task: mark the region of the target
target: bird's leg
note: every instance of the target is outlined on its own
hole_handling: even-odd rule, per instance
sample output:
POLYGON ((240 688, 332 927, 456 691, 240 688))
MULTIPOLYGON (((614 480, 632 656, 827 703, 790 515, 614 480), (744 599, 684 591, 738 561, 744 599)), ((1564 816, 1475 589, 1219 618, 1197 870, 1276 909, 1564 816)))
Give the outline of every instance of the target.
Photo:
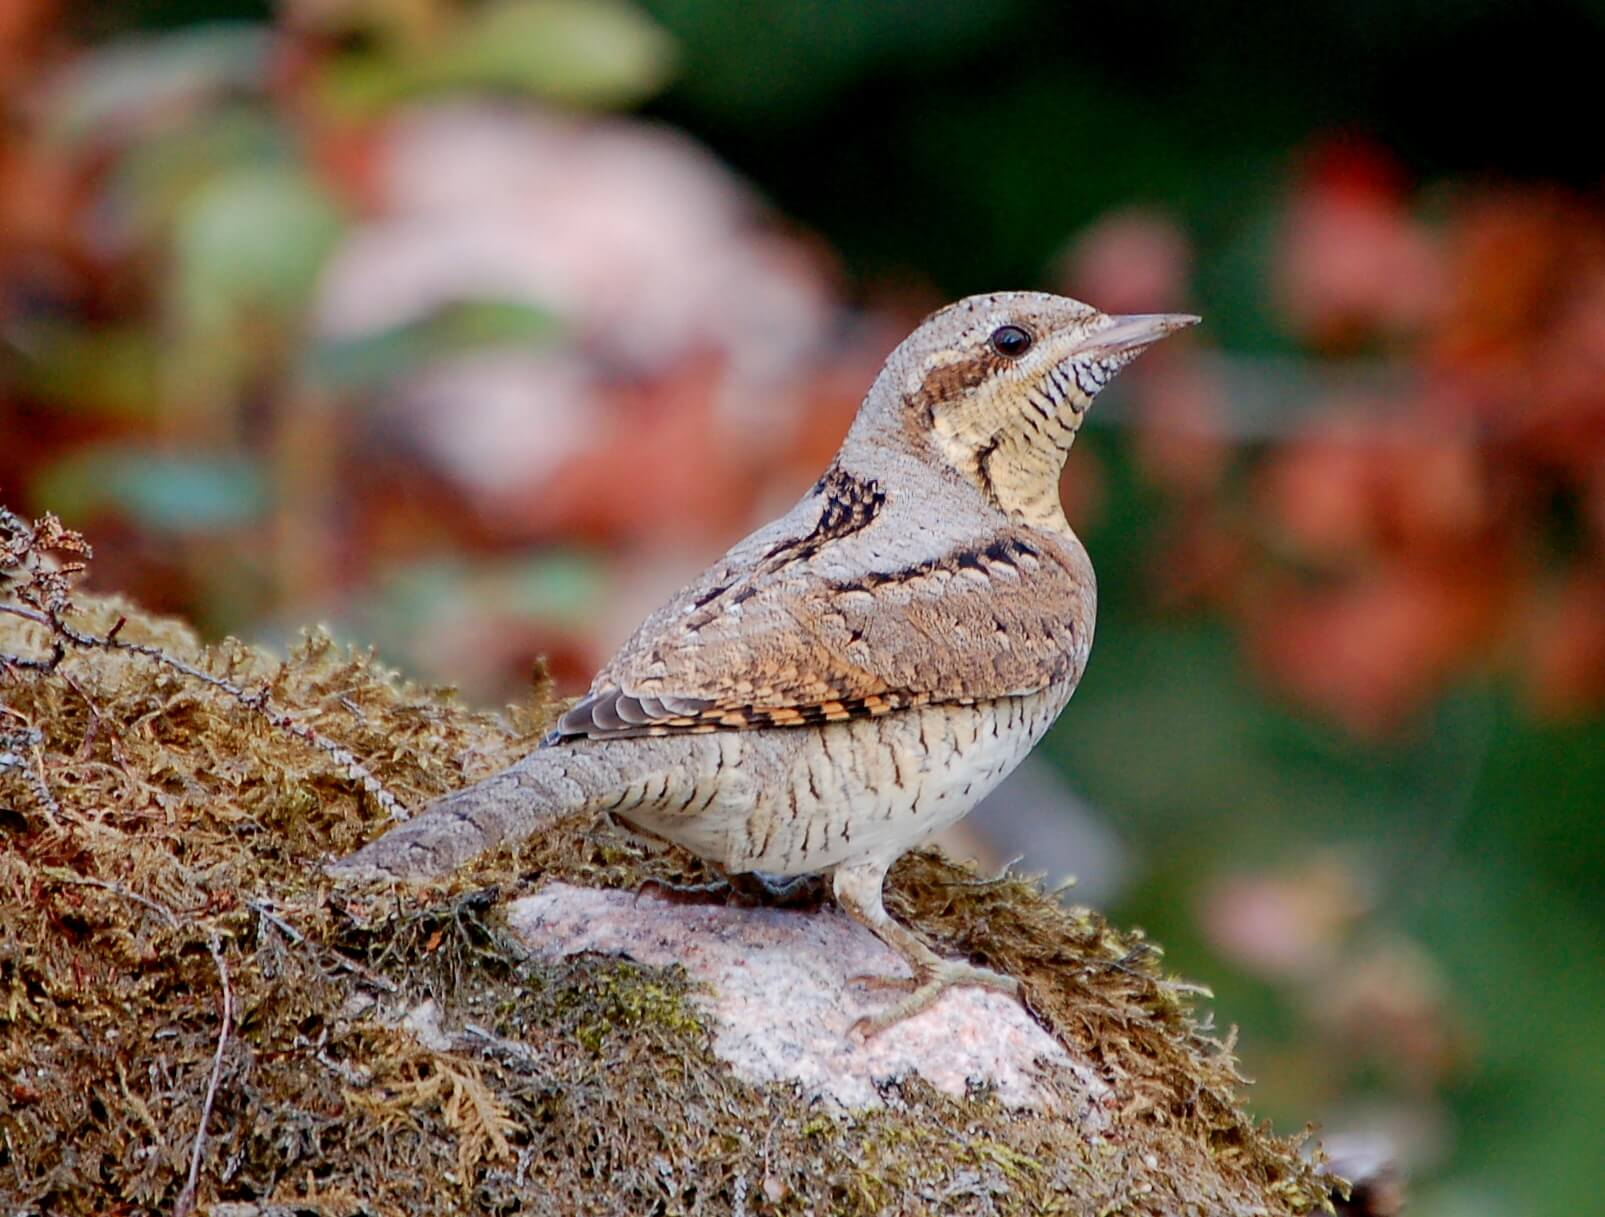
POLYGON ((834 873, 834 892, 839 905, 906 960, 912 971, 912 978, 868 976, 854 977, 852 981, 879 987, 907 990, 907 995, 879 1014, 863 1016, 852 1027, 868 1038, 932 1006, 950 986, 967 985, 992 989, 1019 998, 1020 986, 1016 979, 979 966, 940 957, 912 931, 895 921, 885 910, 882 899, 882 884, 889 865, 876 861, 840 867, 834 873))

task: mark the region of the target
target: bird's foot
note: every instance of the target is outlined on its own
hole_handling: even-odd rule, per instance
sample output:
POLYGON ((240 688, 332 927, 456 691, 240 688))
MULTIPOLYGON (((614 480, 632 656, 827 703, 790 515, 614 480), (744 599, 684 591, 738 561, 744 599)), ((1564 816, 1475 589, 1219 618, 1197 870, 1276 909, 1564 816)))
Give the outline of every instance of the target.
POLYGON ((908 995, 879 1013, 862 1016, 853 1025, 852 1030, 867 1040, 890 1027, 931 1007, 952 986, 981 987, 1006 994, 1018 1000, 1022 997, 1018 979, 986 968, 962 962, 938 959, 920 965, 912 978, 876 976, 856 976, 852 982, 872 987, 906 990, 908 995))
POLYGON ((829 883, 824 875, 810 874, 786 877, 772 876, 759 871, 732 876, 732 883, 747 895, 754 905, 792 909, 817 909, 825 903, 829 895, 829 883))
POLYGON ((873 990, 886 990, 902 992, 910 992, 917 988, 921 982, 917 977, 879 974, 854 974, 847 979, 850 985, 873 990))
POLYGON ((653 877, 642 879, 635 890, 635 902, 639 902, 642 897, 649 894, 662 901, 675 904, 708 904, 719 905, 731 903, 732 885, 726 880, 716 880, 700 883, 676 883, 653 877))
POLYGON ((636 890, 636 900, 648 892, 667 902, 685 904, 716 904, 743 907, 816 908, 824 902, 828 890, 821 875, 806 875, 783 878, 753 872, 734 874, 704 883, 678 884, 651 878, 643 880, 636 890))

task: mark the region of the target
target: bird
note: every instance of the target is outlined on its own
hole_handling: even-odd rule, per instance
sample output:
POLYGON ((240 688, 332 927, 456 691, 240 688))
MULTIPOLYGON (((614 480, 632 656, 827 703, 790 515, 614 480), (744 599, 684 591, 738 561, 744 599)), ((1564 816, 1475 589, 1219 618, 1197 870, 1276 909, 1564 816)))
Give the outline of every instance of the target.
POLYGON ((417 881, 443 874, 493 846, 533 834, 579 813, 605 814, 638 832, 679 845, 731 873, 776 881, 825 875, 838 906, 907 961, 910 977, 862 978, 906 993, 854 1025, 867 1038, 930 1007, 950 986, 976 986, 1020 997, 1018 980, 972 963, 945 958, 883 907, 883 882, 893 862, 961 818, 1029 754, 1064 709, 1088 662, 1096 610, 1095 570, 1060 506, 1059 483, 1066 456, 1096 395, 1151 344, 1200 320, 1187 314, 1111 315, 1066 296, 1019 290, 971 296, 932 313, 885 359, 830 466, 792 509, 739 542, 648 618, 532 751, 508 769, 450 795, 329 868, 336 877, 417 881))

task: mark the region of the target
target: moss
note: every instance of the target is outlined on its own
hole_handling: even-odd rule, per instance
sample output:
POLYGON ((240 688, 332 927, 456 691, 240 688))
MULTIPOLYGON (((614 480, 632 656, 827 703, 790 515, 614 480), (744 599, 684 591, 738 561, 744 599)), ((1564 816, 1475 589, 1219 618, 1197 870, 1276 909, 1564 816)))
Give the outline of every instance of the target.
MULTIPOLYGON (((199 1199, 379 1213, 1296 1213, 1324 1204, 1327 1190, 1297 1150, 1244 1116, 1232 1054, 1198 1025, 1187 988, 1165 977, 1157 947, 1014 878, 986 882, 931 854, 905 859, 888 887, 892 908, 945 946, 1022 976, 1032 1009, 1111 1086, 1107 1133, 1094 1138, 1068 1118, 1008 1111, 986 1093, 952 1099, 915 1080, 888 1088, 883 1109, 844 1114, 801 1103, 791 1087, 746 1085, 722 1066, 686 976, 613 958, 534 959, 502 928, 503 899, 550 878, 615 887, 709 878, 700 862, 676 851, 649 852, 603 828, 546 838, 484 859, 431 889, 335 891, 318 867, 383 829, 387 813, 322 753, 219 693, 130 653, 85 651, 48 674, 14 670, 0 682, 0 716, 40 735, 30 774, 0 771, 0 1166, 0 1209, 58 1213, 171 1212, 184 1186, 222 1025, 223 964, 233 1011, 201 1162, 199 1199), (430 1000, 439 1016, 434 1037, 401 1023, 430 1000)), ((80 625, 103 633, 124 613, 125 633, 268 695, 347 749, 409 806, 506 764, 532 745, 548 715, 544 687, 504 716, 471 712, 313 633, 283 663, 234 642, 207 649, 185 628, 109 601, 89 604, 80 625)), ((48 644, 36 626, 0 615, 0 653, 43 654, 48 644)))

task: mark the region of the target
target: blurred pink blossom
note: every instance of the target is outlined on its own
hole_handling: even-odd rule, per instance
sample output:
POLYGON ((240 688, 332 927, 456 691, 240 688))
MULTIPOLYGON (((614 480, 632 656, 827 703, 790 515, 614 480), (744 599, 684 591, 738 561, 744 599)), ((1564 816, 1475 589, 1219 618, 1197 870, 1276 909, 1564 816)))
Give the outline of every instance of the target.
POLYGON ((1327 562, 1398 550, 1435 551, 1480 547, 1491 524, 1493 505, 1483 457, 1469 429, 1425 422, 1430 406, 1416 401, 1330 401, 1319 410, 1319 422, 1291 438, 1259 480, 1261 518, 1280 545, 1293 547, 1299 557, 1327 562))
POLYGON ((1321 347, 1345 347, 1382 336, 1397 336, 1417 331, 1443 307, 1445 279, 1440 247, 1432 232, 1409 214, 1396 167, 1385 153, 1371 144, 1336 140, 1316 149, 1293 193, 1281 235, 1279 299, 1296 333, 1321 347))
POLYGON ((1062 259, 1056 276, 1060 289, 1114 314, 1176 311, 1186 306, 1191 260, 1190 244, 1178 223, 1160 210, 1135 207, 1116 211, 1101 218, 1076 239, 1062 259))
POLYGON ((717 350, 742 375, 785 371, 818 344, 835 308, 826 276, 810 249, 771 230, 751 192, 700 146, 669 128, 632 119, 579 117, 456 103, 419 109, 393 123, 383 141, 375 171, 382 212, 359 229, 328 271, 318 318, 323 332, 342 336, 391 328, 454 300, 492 297, 524 302, 553 311, 602 356, 634 370, 661 368, 691 350, 717 350))
POLYGON ((1312 976, 1333 965, 1351 931, 1371 908, 1372 898, 1360 873, 1345 859, 1330 853, 1311 859, 1294 871, 1222 877, 1214 881, 1203 897, 1200 921, 1207 936, 1221 954, 1246 970, 1266 978, 1281 979, 1312 976))
POLYGON ((570 527, 593 539, 692 521, 723 533, 739 526, 754 470, 782 454, 803 424, 799 404, 841 319, 826 261, 806 240, 777 231, 749 190, 697 144, 669 128, 631 119, 578 117, 457 103, 414 110, 388 127, 364 170, 375 211, 332 260, 322 287, 316 325, 327 338, 350 339, 385 332, 461 300, 508 300, 546 310, 568 331, 560 343, 447 355, 389 394, 418 443, 489 520, 513 535, 553 534, 570 527), (610 495, 597 486, 627 486, 631 493, 610 495), (696 390, 679 391, 692 367, 696 390))
POLYGON ((553 475, 562 464, 600 441, 605 425, 592 371, 566 349, 550 352, 491 350, 465 355, 424 369, 399 390, 418 436, 450 477, 493 501, 553 475))

